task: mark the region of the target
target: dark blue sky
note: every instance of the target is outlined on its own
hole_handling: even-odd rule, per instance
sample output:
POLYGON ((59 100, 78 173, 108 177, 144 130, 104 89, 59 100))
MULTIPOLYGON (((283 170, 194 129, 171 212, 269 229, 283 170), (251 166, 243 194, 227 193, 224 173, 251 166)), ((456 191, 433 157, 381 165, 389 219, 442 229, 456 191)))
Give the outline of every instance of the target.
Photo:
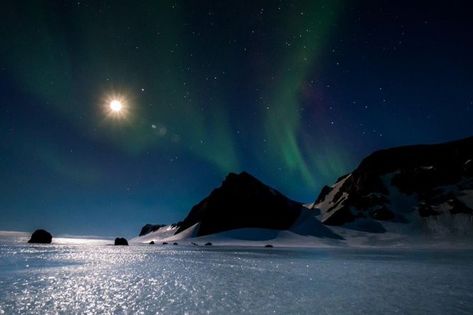
POLYGON ((437 3, 404 1, 256 1, 244 3, 225 1, 129 1, 61 1, 55 2, 13 1, 2 5, 0 16, 0 127, 0 230, 28 230, 43 226, 55 233, 135 236, 144 223, 171 223, 181 220, 192 207, 218 185, 228 172, 246 170, 290 197, 303 202, 312 202, 322 186, 356 167, 363 157, 377 149, 406 144, 442 142, 473 135, 473 19, 473 11, 468 2, 437 3), (126 109, 119 115, 110 114, 107 109, 110 99, 119 99, 126 109))

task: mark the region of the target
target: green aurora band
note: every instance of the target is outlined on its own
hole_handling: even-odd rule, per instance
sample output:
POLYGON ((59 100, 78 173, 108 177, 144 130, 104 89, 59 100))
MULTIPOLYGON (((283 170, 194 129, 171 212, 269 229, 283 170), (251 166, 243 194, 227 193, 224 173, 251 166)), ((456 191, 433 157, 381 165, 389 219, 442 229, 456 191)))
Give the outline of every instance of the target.
MULTIPOLYGON (((95 11, 70 11, 70 18, 60 16, 45 3, 33 2, 21 12, 14 6, 8 10, 9 14, 4 17, 5 25, 15 25, 19 32, 10 50, 1 52, 2 58, 12 65, 7 69, 18 81, 23 88, 38 99, 38 104, 68 120, 73 128, 98 141, 113 143, 117 149, 133 156, 139 156, 153 149, 187 153, 203 160, 225 173, 242 169, 242 161, 236 145, 232 114, 227 111, 228 95, 234 93, 232 77, 218 84, 210 91, 203 84, 207 84, 197 70, 203 60, 193 59, 192 48, 197 42, 184 27, 187 17, 181 5, 169 11, 170 2, 144 2, 136 6, 122 6, 119 14, 98 16, 95 11), (123 122, 104 118, 102 106, 105 98, 114 93, 126 96, 130 109, 129 115, 123 122), (73 41, 66 37, 64 26, 78 35, 73 41), (111 34, 123 33, 123 38, 114 38, 111 34), (185 44, 177 45, 183 37, 185 44), (135 29, 148 31, 139 33, 135 29)), ((296 176, 312 187, 318 186, 316 178, 332 178, 346 168, 345 160, 329 141, 321 138, 328 149, 323 152, 314 147, 313 141, 306 140, 309 132, 301 129, 300 101, 302 89, 309 74, 314 72, 319 64, 319 57, 329 38, 331 26, 336 22, 339 5, 337 1, 318 2, 308 1, 301 5, 303 10, 294 9, 274 22, 287 37, 287 45, 271 46, 276 52, 272 61, 274 80, 268 84, 264 76, 251 79, 262 85, 266 104, 260 107, 258 124, 251 133, 263 135, 267 140, 267 151, 272 165, 281 165, 290 176, 296 176)), ((232 61, 231 48, 223 48, 223 58, 210 60, 220 66, 232 61)), ((264 171, 270 173, 265 162, 268 157, 254 153, 264 171)), ((61 161, 51 153, 43 153, 43 159, 52 158, 51 165, 60 165, 61 161)))

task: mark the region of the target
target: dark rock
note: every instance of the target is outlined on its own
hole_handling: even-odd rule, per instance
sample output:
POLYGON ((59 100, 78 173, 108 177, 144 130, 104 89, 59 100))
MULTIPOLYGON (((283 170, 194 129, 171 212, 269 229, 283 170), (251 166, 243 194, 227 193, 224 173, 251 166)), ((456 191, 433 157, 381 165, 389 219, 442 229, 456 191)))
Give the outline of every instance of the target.
POLYGON ((190 243, 194 246, 199 246, 197 243, 193 242, 190 243))
POLYGON ((357 208, 365 209, 375 207, 389 203, 389 201, 386 195, 378 193, 370 193, 370 194, 362 196, 358 198, 354 198, 353 203, 353 205, 357 208))
POLYGON ((149 243, 150 245, 154 245, 156 243, 154 241, 150 241, 149 243))
POLYGON ((423 201, 420 202, 425 202, 425 200, 428 200, 430 205, 440 205, 444 203, 448 202, 452 199, 457 197, 455 193, 450 191, 445 193, 443 190, 439 189, 434 189, 427 194, 423 194, 423 201))
POLYGON ((174 242, 173 245, 178 245, 178 243, 176 242, 174 242))
POLYGON ((332 191, 332 187, 327 186, 325 185, 322 189, 317 198, 315 202, 315 204, 316 204, 324 200, 328 194, 332 191))
POLYGON ((452 214, 464 213, 467 214, 473 214, 473 210, 467 206, 461 201, 456 198, 453 198, 449 200, 448 203, 451 207, 450 212, 452 214))
POLYGON ((193 207, 178 229, 176 234, 192 226, 197 223, 200 223, 197 236, 205 235, 235 229, 248 227, 274 229, 278 230, 287 229, 292 225, 301 212, 302 204, 289 199, 277 191, 267 186, 246 172, 238 174, 230 173, 226 178, 220 187, 211 192, 211 194, 193 207))
POLYGON ((460 167, 458 169, 453 165, 442 165, 438 166, 431 166, 402 169, 393 177, 392 181, 393 185, 397 186, 401 192, 408 194, 429 194, 435 187, 449 184, 457 182, 461 179, 462 176, 460 167))
POLYGON ((52 241, 52 235, 48 232, 47 231, 42 229, 38 229, 33 232, 29 241, 27 242, 29 243, 33 243, 50 244, 52 241))
POLYGON ((207 242, 206 244, 205 242, 205 246, 212 246, 212 243, 211 242, 207 242))
POLYGON ((184 221, 179 221, 179 222, 171 224, 171 226, 172 228, 181 226, 183 222, 184 221))
POLYGON ((168 242, 162 242, 162 245, 168 245, 168 242))
POLYGON ((128 246, 128 243, 126 239, 125 238, 121 238, 117 237, 114 242, 114 245, 124 246, 128 246))
POLYGON ((142 236, 158 230, 162 227, 166 226, 165 225, 155 224, 156 225, 149 224, 145 224, 147 225, 143 226, 140 232, 139 236, 142 236))
POLYGON ((431 205, 423 201, 422 201, 418 203, 417 210, 419 214, 421 217, 425 217, 436 216, 440 214, 441 213, 433 209, 431 205))
POLYGON ((473 176, 473 159, 468 159, 464 164, 464 169, 465 173, 469 176, 473 176))
POLYGON ((466 179, 459 184, 458 186, 460 190, 469 190, 473 189, 473 174, 469 176, 471 177, 467 179, 466 179))
POLYGON ((394 219, 395 217, 394 213, 392 212, 384 206, 379 207, 370 211, 370 215, 373 219, 385 221, 389 221, 394 219))
POLYGON ((329 225, 337 225, 335 226, 341 225, 345 223, 353 221, 355 217, 352 213, 349 207, 344 206, 336 211, 333 212, 323 220, 323 223, 329 225))
POLYGON ((397 213, 396 215, 395 213, 395 217, 392 221, 397 223, 401 223, 406 224, 404 223, 409 223, 409 222, 404 215, 403 215, 399 213, 397 213))
POLYGON ((274 246, 270 244, 267 244, 263 247, 268 248, 273 248, 274 246))
POLYGON ((427 169, 433 165, 436 169, 446 167, 457 170, 462 168, 466 160, 470 159, 473 155, 473 137, 460 140, 440 144, 426 145, 417 145, 400 147, 377 151, 363 160, 358 168, 358 172, 369 172, 375 174, 386 174, 401 169, 411 169, 422 168, 427 169))

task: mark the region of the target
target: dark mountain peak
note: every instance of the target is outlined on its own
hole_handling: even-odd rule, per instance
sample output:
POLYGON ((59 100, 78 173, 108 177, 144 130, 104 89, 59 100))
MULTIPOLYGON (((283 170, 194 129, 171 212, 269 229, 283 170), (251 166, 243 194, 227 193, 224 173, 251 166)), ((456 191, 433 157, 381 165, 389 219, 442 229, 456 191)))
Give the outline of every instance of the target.
POLYGON ((247 227, 253 227, 279 229, 288 229, 300 213, 301 204, 289 199, 279 192, 263 183, 247 172, 242 172, 238 174, 234 173, 229 173, 226 177, 221 186, 215 189, 205 198, 199 203, 193 207, 178 229, 178 233, 197 223, 200 223, 198 235, 204 235, 232 229, 247 227))
POLYGON ((227 185, 239 185, 252 184, 250 183, 265 185, 256 178, 247 172, 244 171, 237 174, 237 173, 230 172, 225 178, 225 179, 222 184, 222 186, 227 185))
POLYGON ((220 187, 214 190, 220 193, 220 192, 224 191, 237 190, 240 192, 250 192, 254 190, 259 191, 265 191, 273 193, 277 193, 276 191, 259 180, 247 172, 244 171, 240 173, 229 173, 225 178, 220 187))

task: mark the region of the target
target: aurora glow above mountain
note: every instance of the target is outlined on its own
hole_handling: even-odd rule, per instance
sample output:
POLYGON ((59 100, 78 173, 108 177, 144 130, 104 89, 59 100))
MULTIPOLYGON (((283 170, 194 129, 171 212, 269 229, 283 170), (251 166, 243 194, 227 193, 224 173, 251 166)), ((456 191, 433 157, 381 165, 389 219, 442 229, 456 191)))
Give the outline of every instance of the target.
POLYGON ((473 53, 471 9, 468 4, 445 7, 431 3, 388 1, 129 1, 32 1, 3 3, 1 12, 0 73, 1 134, 0 143, 0 229, 30 230, 36 226, 53 227, 56 232, 106 234, 112 231, 134 234, 145 222, 170 223, 179 219, 230 172, 248 171, 292 198, 305 202, 312 202, 320 188, 356 167, 361 158, 376 149, 407 144, 440 142, 473 135, 473 53), (117 98, 124 104, 120 117, 107 114, 108 103, 117 98))

